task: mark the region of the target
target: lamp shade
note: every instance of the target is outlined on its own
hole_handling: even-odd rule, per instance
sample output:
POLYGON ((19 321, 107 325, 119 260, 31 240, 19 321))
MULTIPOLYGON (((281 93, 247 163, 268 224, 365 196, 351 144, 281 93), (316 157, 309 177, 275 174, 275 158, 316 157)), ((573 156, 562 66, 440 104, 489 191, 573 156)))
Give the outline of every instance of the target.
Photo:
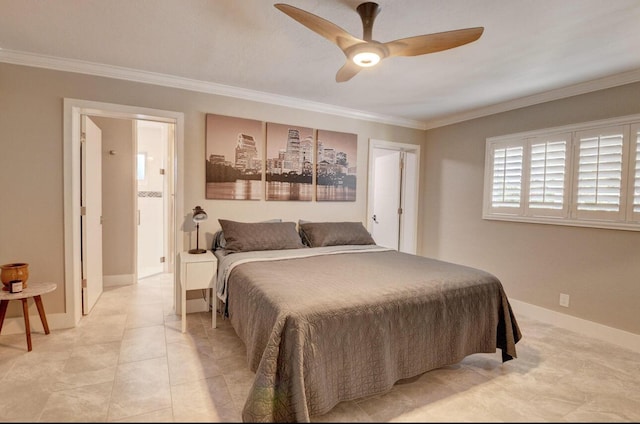
POLYGON ((207 214, 200 206, 196 206, 193 210, 193 214, 192 219, 196 226, 196 240, 197 240, 195 249, 190 249, 188 253, 197 254, 206 253, 206 249, 199 249, 199 223, 205 221, 209 218, 207 214))
POLYGON ((195 223, 198 223, 204 221, 208 219, 208 215, 207 214, 200 206, 196 206, 193 210, 193 216, 192 218, 195 223))

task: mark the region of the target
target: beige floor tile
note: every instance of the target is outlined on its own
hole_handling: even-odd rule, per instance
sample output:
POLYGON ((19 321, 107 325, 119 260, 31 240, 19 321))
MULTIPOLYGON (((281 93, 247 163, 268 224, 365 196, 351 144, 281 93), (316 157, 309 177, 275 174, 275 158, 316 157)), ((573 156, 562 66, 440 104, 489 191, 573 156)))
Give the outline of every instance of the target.
POLYGON ((170 381, 172 386, 221 375, 222 369, 219 364, 213 356, 212 350, 210 344, 182 343, 172 343, 167 345, 170 381))
POLYGON ((109 403, 113 382, 99 383, 101 384, 83 386, 78 388, 53 392, 47 402, 40 417, 39 421, 46 422, 105 422, 107 418, 109 403))
MULTIPOLYGON (((238 422, 254 377, 247 364, 246 350, 229 321, 219 317, 217 329, 211 328, 211 314, 206 312, 187 314, 187 333, 181 333, 181 317, 173 312, 172 276, 166 274, 146 278, 133 285, 106 288, 90 315, 83 318, 76 328, 33 334, 33 352, 27 352, 24 334, 0 335, 0 422, 188 422, 238 422)), ((310 417, 315 422, 640 422, 640 353, 626 349, 522 316, 517 317, 524 336, 517 346, 518 358, 502 364, 499 353, 470 355, 460 362, 401 381, 384 394, 340 403, 326 414, 310 417)))
POLYGON ((162 302, 156 303, 139 305, 137 304, 129 307, 126 324, 127 329, 132 328, 145 327, 157 325, 164 325, 164 308, 162 302))
POLYGON ((110 422, 148 422, 152 423, 169 422, 174 422, 173 413, 173 408, 167 408, 159 410, 134 416, 124 418, 120 420, 113 420, 110 422))
POLYGON ((230 393, 222 376, 218 376, 171 386, 173 403, 174 417, 177 422, 204 422, 219 421, 228 422, 241 421, 240 411, 234 407, 230 393))
POLYGON ((171 407, 171 395, 169 383, 168 367, 166 357, 118 364, 109 410, 109 420, 116 420, 131 416, 135 416, 171 407))
POLYGON ((119 363, 124 363, 154 358, 166 357, 166 347, 165 330, 164 325, 156 325, 148 327, 130 328, 125 330, 123 336, 120 352, 119 363))
POLYGON ((4 377, 0 382, 0 422, 37 422, 51 394, 51 391, 39 385, 37 381, 29 380, 8 380, 4 377))

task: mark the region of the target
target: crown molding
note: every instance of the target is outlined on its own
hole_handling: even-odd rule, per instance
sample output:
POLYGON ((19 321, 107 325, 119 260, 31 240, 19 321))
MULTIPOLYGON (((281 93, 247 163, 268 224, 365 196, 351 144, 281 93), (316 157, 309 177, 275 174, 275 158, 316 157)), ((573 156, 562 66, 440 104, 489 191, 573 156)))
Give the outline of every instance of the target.
POLYGON ((321 103, 231 86, 152 72, 96 63, 55 57, 0 48, 0 62, 99 76, 181 89, 236 98, 338 116, 422 130, 427 130, 516 109, 640 81, 640 69, 633 70, 572 85, 532 95, 449 115, 439 118, 420 121, 378 114, 321 103))
POLYGON ((556 89, 487 106, 456 114, 449 115, 440 119, 428 120, 425 124, 427 130, 499 113, 556 100, 623 85, 640 81, 640 69, 629 71, 580 83, 556 89))
POLYGON ((0 49, 0 62, 64 71, 118 79, 175 88, 242 99, 247 100, 328 114, 422 130, 426 129, 424 122, 356 110, 323 103, 315 102, 220 84, 146 71, 71 59, 67 59, 12 50, 0 49))

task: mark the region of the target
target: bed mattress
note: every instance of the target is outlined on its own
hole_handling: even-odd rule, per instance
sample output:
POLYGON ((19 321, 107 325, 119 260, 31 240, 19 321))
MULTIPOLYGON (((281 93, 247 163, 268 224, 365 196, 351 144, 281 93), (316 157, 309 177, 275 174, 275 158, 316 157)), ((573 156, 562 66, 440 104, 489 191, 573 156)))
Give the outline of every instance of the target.
POLYGON ((476 353, 493 353, 500 348, 503 362, 516 357, 516 346, 521 334, 500 281, 490 273, 470 267, 399 252, 376 246, 332 246, 315 248, 236 253, 220 257, 217 290, 233 327, 246 346, 249 367, 257 374, 243 410, 243 420, 247 422, 308 422, 312 416, 326 413, 340 402, 386 392, 400 379, 409 378, 439 367, 458 362, 468 355, 476 353))

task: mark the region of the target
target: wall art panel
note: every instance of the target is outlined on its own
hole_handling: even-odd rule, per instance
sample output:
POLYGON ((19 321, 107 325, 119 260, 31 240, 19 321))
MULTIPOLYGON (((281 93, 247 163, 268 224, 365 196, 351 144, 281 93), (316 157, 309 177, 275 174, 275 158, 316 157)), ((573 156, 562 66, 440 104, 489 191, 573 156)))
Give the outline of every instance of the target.
POLYGON ((263 147, 263 121, 212 114, 206 114, 206 199, 221 199, 258 200, 262 199, 263 147))
POLYGON ((266 200, 292 200, 311 201, 313 193, 313 165, 314 129, 274 123, 267 123, 266 138, 266 163, 265 172, 266 200))
POLYGON ((318 130, 317 134, 316 163, 316 201, 356 201, 357 154, 357 135, 355 134, 323 130, 318 130))

